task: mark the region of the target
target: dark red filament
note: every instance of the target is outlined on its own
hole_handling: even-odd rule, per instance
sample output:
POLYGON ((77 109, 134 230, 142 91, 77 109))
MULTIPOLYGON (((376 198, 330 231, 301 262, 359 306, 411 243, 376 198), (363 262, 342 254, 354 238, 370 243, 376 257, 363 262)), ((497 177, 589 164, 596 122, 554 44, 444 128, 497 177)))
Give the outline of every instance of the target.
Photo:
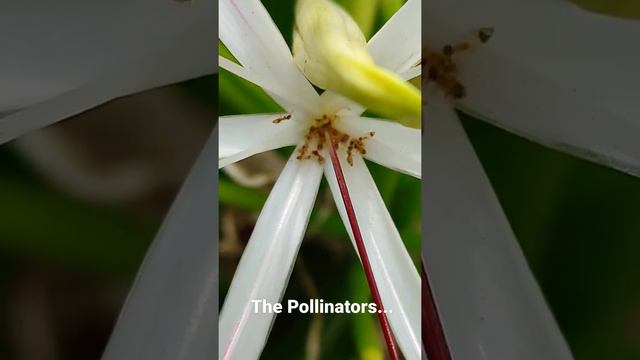
POLYGON ((368 283, 373 299, 376 304, 379 311, 378 317, 391 360, 396 360, 399 358, 390 327, 382 302, 369 260, 356 217, 354 209, 336 150, 337 145, 330 133, 328 131, 330 140, 330 154, 333 167, 341 194, 358 251, 368 283))
POLYGON ((450 352, 439 316, 430 285, 425 269, 423 260, 422 269, 422 319, 422 341, 429 360, 451 360, 451 356, 450 352))

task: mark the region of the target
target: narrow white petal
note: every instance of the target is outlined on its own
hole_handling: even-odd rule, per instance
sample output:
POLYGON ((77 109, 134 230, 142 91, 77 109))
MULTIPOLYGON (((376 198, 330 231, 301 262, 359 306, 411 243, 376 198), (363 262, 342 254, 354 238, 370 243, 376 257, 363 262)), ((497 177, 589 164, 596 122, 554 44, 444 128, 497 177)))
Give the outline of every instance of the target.
POLYGON ((421 130, 406 127, 394 122, 368 118, 364 118, 344 117, 336 124, 337 128, 344 132, 348 133, 352 136, 362 136, 372 131, 376 134, 365 141, 366 151, 365 157, 370 160, 397 171, 419 178, 421 177, 421 130))
POLYGON ((409 0, 369 41, 369 48, 370 52, 377 64, 397 73, 403 73, 413 67, 420 62, 422 49, 420 28, 421 30, 421 0, 409 0))
POLYGON ((425 134, 424 171, 427 175, 423 188, 424 230, 423 257, 452 355, 456 359, 512 359, 527 360, 550 359, 572 359, 570 351, 529 269, 525 259, 487 178, 453 110, 444 106, 427 107, 427 121, 425 134))
POLYGON ((232 61, 222 56, 218 57, 219 66, 224 69, 252 83, 261 87, 266 90, 269 90, 277 93, 278 89, 274 90, 274 86, 269 86, 276 84, 271 84, 260 77, 255 73, 232 61))
POLYGON ((494 35, 487 44, 474 51, 462 65, 461 81, 467 88, 467 96, 460 104, 465 108, 505 128, 557 149, 566 150, 576 155, 611 166, 631 174, 640 175, 640 108, 637 101, 640 96, 640 73, 637 69, 640 59, 640 47, 630 45, 629 39, 640 38, 640 22, 618 19, 586 12, 568 1, 496 0, 481 2, 469 0, 427 2, 424 33, 427 44, 435 48, 447 42, 455 42, 481 27, 494 27, 494 35))
POLYGON ((282 298, 302 240, 318 189, 322 174, 322 167, 313 161, 298 161, 294 152, 278 179, 262 211, 238 266, 220 314, 219 327, 219 359, 258 359, 267 339, 275 314, 256 312, 251 301, 264 299, 270 303, 280 302, 282 298))
MULTIPOLYGON (((159 46, 140 58, 131 58, 122 66, 99 71, 95 78, 90 79, 66 92, 19 111, 13 112, 0 118, 0 144, 10 141, 26 133, 52 124, 122 96, 216 72, 215 58, 210 55, 215 49, 214 45, 210 45, 211 40, 208 36, 205 41, 193 40, 194 34, 187 32, 174 41, 164 41, 164 47, 159 46)), ((37 88, 35 82, 32 87, 37 88)))
POLYGON ((215 319, 218 307, 218 275, 217 266, 218 258, 217 241, 218 231, 217 174, 216 159, 217 135, 214 131, 170 209, 141 267, 101 360, 178 359, 212 359, 215 355, 216 345, 212 338, 218 329, 215 319))
POLYGON ((256 0, 221 0, 219 4, 219 21, 220 39, 244 68, 278 88, 277 94, 283 94, 286 101, 297 104, 313 104, 318 100, 318 95, 312 86, 302 74, 294 63, 289 49, 281 34, 270 16, 260 1, 256 0))
MULTIPOLYGON (((371 265, 385 309, 392 312, 387 315, 396 340, 406 359, 420 359, 421 351, 421 330, 420 279, 418 273, 386 208, 374 182, 362 158, 354 155, 354 166, 347 165, 345 150, 339 150, 342 167, 371 265)), ((355 247, 355 243, 331 161, 327 160, 325 164, 325 174, 342 219, 355 247)))
POLYGON ((295 104, 288 100, 286 100, 288 95, 283 89, 274 82, 267 81, 254 72, 251 71, 219 55, 218 59, 220 67, 260 87, 268 93, 272 98, 275 101, 286 110, 292 112, 296 110, 304 109, 308 112, 312 112, 314 110, 311 103, 301 103, 295 104))
POLYGON ((292 118, 275 124, 273 121, 286 115, 282 113, 278 114, 238 115, 219 117, 220 134, 219 143, 219 164, 220 168, 258 153, 296 144, 302 138, 305 128, 305 124, 292 118))

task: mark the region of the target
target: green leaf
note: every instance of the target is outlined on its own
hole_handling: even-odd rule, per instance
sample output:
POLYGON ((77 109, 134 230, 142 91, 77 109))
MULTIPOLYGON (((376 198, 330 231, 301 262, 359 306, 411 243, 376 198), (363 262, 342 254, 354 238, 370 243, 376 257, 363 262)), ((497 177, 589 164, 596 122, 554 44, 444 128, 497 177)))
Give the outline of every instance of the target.
POLYGON ((242 209, 259 212, 267 199, 268 194, 259 190, 247 188, 221 178, 218 183, 219 191, 219 204, 231 205, 242 209))

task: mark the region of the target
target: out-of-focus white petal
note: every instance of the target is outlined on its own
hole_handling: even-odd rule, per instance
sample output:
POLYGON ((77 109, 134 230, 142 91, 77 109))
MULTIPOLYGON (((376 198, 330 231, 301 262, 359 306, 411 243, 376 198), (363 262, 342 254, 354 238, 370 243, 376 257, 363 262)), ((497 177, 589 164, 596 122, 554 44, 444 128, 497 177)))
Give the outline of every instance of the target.
MULTIPOLYGON (((420 302, 421 296, 419 275, 388 212, 363 159, 354 155, 353 166, 348 165, 345 152, 342 148, 339 152, 341 164, 373 272, 385 309, 390 311, 387 315, 395 337, 406 359, 420 359, 421 353, 420 302)), ((327 160, 325 164, 325 174, 344 224, 355 246, 354 239, 331 161, 327 160)))
POLYGON ((219 327, 219 359, 258 359, 267 339, 275 314, 256 312, 251 301, 264 299, 270 303, 279 302, 283 295, 299 249, 315 199, 322 175, 322 167, 314 161, 301 161, 296 159, 297 154, 293 153, 271 192, 258 220, 238 266, 220 314, 219 327))
POLYGON ((3 46, 0 63, 0 115, 0 144, 4 143, 25 133, 71 116, 117 97, 215 72, 215 44, 210 40, 215 32, 215 4, 210 2, 198 2, 190 4, 144 0, 134 2, 119 0, 96 4, 73 0, 62 4, 43 2, 17 2, 4 4, 0 13, 0 42, 3 46), (28 110, 18 111, 30 106, 28 110))
POLYGON ((413 67, 420 61, 422 49, 420 27, 421 29, 421 0, 409 0, 398 11, 370 40, 368 46, 369 50, 375 61, 379 65, 397 73, 401 74, 413 67))
POLYGON ((286 146, 295 145, 303 135, 305 128, 304 122, 297 121, 293 118, 276 123, 272 122, 287 114, 258 114, 254 115, 239 115, 219 117, 220 134, 219 143, 219 164, 220 168, 258 153, 286 146))
POLYGON ((215 72, 216 67, 215 58, 211 56, 211 52, 215 51, 215 47, 192 40, 193 34, 185 33, 179 40, 166 42, 164 48, 159 48, 141 58, 130 59, 128 63, 116 68, 111 68, 106 72, 101 71, 95 78, 51 99, 12 113, 0 118, 0 144, 10 141, 26 133, 52 124, 122 96, 184 80, 206 74, 215 72), (186 53, 190 58, 185 60, 186 53))
POLYGON ((220 0, 219 5, 220 14, 219 21, 220 39, 243 67, 271 85, 280 89, 274 93, 284 97, 286 101, 302 106, 306 105, 310 107, 317 102, 319 96, 294 63, 289 49, 281 34, 270 16, 260 1, 256 0, 220 0))
POLYGON ((354 136, 364 135, 372 131, 376 134, 365 141, 366 152, 365 157, 370 160, 397 171, 419 178, 421 177, 421 131, 418 129, 409 128, 394 122, 368 118, 361 118, 345 117, 335 124, 337 128, 354 136))
POLYGON ((436 48, 447 42, 455 42, 481 27, 491 27, 496 30, 489 42, 468 56, 461 68, 460 80, 467 88, 467 94, 460 106, 507 129, 557 149, 566 150, 576 155, 611 166, 631 174, 640 175, 640 107, 637 102, 640 97, 640 73, 637 69, 640 62, 640 47, 631 45, 630 39, 640 38, 640 22, 614 18, 587 12, 568 1, 496 0, 481 2, 470 0, 432 1, 426 3, 424 36, 428 45, 436 48))
POLYGON ((525 259, 487 178, 451 106, 433 104, 426 110, 427 120, 425 134, 424 171, 426 175, 423 188, 424 229, 423 258, 452 355, 456 359, 512 359, 527 360, 550 359, 572 359, 570 351, 529 269, 525 259))
POLYGON ((106 360, 173 359, 211 359, 215 356, 216 342, 211 340, 218 328, 215 319, 218 307, 218 273, 217 269, 218 255, 217 243, 218 229, 217 222, 218 216, 216 151, 217 135, 214 131, 169 211, 140 269, 102 358, 106 360))
MULTIPOLYGON (((17 110, 61 95, 116 69, 154 54, 174 52, 179 55, 155 58, 156 68, 166 72, 192 70, 183 75, 185 79, 215 72, 215 66, 212 62, 216 47, 212 40, 216 31, 215 20, 215 3, 206 1, 183 4, 172 1, 141 0, 137 1, 119 0, 91 3, 80 0, 69 0, 61 3, 38 0, 34 1, 3 2, 0 14, 0 42, 2 49, 0 66, 0 113, 10 110, 17 110), (204 73, 201 65, 204 60, 209 65, 204 73)), ((134 78, 145 76, 141 74, 129 73, 134 78)), ((139 73, 147 69, 143 66, 138 66, 139 73)))

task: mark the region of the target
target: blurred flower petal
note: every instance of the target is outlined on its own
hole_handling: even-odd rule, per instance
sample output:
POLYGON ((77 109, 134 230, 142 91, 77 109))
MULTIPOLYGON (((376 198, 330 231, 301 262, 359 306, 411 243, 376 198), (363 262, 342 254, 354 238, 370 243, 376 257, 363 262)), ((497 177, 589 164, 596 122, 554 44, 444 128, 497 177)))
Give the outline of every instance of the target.
MULTIPOLYGON (((354 166, 348 165, 345 152, 342 148, 339 152, 342 167, 374 275, 385 309, 392 312, 387 314, 395 337, 406 359, 420 359, 421 354, 420 317, 421 307, 420 278, 390 215, 361 156, 353 156, 354 166)), ((331 161, 325 161, 325 174, 342 219, 355 247, 353 236, 331 161)))
POLYGON ((458 0, 454 1, 429 1, 425 13, 425 35, 427 44, 435 48, 449 42, 456 42, 480 27, 491 27, 496 30, 489 42, 476 51, 462 66, 460 80, 467 88, 467 95, 461 103, 462 107, 502 127, 541 143, 613 167, 630 174, 640 175, 640 107, 637 102, 640 97, 640 73, 637 69, 640 62, 640 47, 631 45, 630 39, 640 38, 640 22, 617 19, 587 12, 568 1, 526 1, 492 0, 488 2, 458 0))
POLYGON ((372 131, 376 134, 365 141, 366 151, 366 158, 379 164, 394 170, 419 178, 421 177, 421 131, 418 129, 409 128, 393 122, 369 118, 360 118, 346 117, 337 122, 336 127, 343 131, 357 136, 366 134, 372 131))
POLYGON ((219 142, 219 160, 218 165, 220 168, 258 153, 286 146, 295 145, 303 135, 305 127, 303 122, 292 119, 282 121, 279 123, 273 123, 274 120, 285 116, 287 114, 258 114, 254 115, 237 115, 220 117, 219 121, 220 133, 225 135, 220 137, 219 142))
POLYGON ((372 38, 369 42, 369 50, 377 64, 399 74, 403 73, 413 67, 420 62, 422 49, 420 27, 421 29, 421 0, 409 0, 372 38))
POLYGON ((257 0, 220 0, 219 5, 220 14, 219 19, 220 38, 224 44, 246 70, 255 74, 259 79, 278 87, 276 94, 283 96, 286 102, 299 104, 309 104, 310 108, 318 99, 318 95, 315 90, 299 70, 294 63, 289 49, 280 32, 261 2, 257 0))
POLYGON ((570 351, 529 268, 515 237, 486 176, 463 129, 450 106, 434 104, 427 108, 424 161, 426 178, 423 188, 424 219, 424 241, 422 250, 426 268, 452 355, 456 359, 512 359, 527 360, 550 359, 572 359, 570 351))
POLYGON ((192 4, 181 4, 174 2, 155 2, 147 0, 133 2, 120 0, 97 4, 75 1, 59 4, 38 1, 38 6, 21 2, 7 3, 0 14, 0 36, 4 54, 0 59, 0 112, 0 133, 0 144, 11 140, 29 131, 45 126, 121 96, 215 72, 216 67, 213 58, 215 47, 211 40, 215 30, 215 5, 208 2, 196 2, 192 4))
POLYGON ((212 359, 215 355, 216 343, 211 339, 217 330, 216 315, 218 307, 218 273, 217 269, 218 255, 216 239, 218 235, 217 171, 216 162, 217 133, 214 131, 169 211, 149 251, 134 283, 103 356, 101 360, 178 359, 212 359))
POLYGON ((275 314, 269 313, 255 312, 251 300, 265 300, 270 303, 281 301, 290 275, 311 213, 322 175, 322 168, 314 161, 298 161, 296 152, 291 157, 273 188, 257 222, 237 268, 220 314, 219 327, 219 359, 258 359, 266 342, 275 314))

